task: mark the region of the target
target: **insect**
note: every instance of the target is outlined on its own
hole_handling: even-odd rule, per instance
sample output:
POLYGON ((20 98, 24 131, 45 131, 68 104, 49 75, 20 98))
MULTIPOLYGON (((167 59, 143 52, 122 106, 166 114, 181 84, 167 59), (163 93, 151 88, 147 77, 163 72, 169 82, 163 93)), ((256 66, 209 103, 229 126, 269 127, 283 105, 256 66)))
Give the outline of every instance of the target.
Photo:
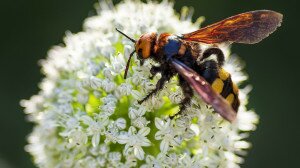
POLYGON ((165 83, 170 80, 173 76, 178 74, 179 80, 179 84, 183 91, 184 97, 180 104, 179 115, 190 103, 194 91, 207 103, 211 105, 217 113, 227 120, 231 122, 235 120, 240 102, 238 96, 238 87, 233 82, 229 73, 222 68, 224 61, 224 55, 222 51, 218 46, 222 43, 236 43, 253 44, 259 42, 273 32, 280 26, 283 17, 282 14, 268 10, 257 10, 236 15, 190 33, 180 35, 176 35, 168 33, 163 33, 159 35, 155 32, 142 34, 137 41, 131 38, 119 30, 115 29, 130 40, 135 44, 135 50, 130 54, 125 71, 124 78, 126 78, 131 58, 136 51, 142 66, 143 61, 150 58, 158 62, 161 66, 153 66, 150 71, 153 77, 158 73, 161 73, 161 77, 158 81, 155 89, 138 103, 142 103, 162 89, 165 83))

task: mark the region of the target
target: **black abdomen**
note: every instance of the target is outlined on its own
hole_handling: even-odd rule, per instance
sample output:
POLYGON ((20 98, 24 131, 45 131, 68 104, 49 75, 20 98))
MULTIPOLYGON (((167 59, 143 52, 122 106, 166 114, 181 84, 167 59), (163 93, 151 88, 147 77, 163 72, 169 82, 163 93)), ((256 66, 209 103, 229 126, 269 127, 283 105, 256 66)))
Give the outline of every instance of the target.
POLYGON ((212 88, 223 97, 225 98, 235 111, 237 112, 240 104, 238 97, 238 89, 237 85, 232 82, 230 74, 222 68, 224 61, 224 54, 220 49, 216 47, 210 48, 206 50, 201 55, 201 48, 199 43, 194 43, 190 42, 189 45, 181 43, 178 39, 174 39, 170 38, 168 43, 165 47, 165 53, 168 53, 170 55, 176 55, 178 60, 179 60, 189 67, 193 69, 203 77, 207 80, 207 82, 211 84, 212 88), (209 60, 210 55, 216 55, 216 59, 209 60), (199 64, 197 61, 200 56, 202 63, 199 64))
POLYGON ((196 71, 208 81, 211 85, 214 90, 225 98, 237 113, 240 104, 238 96, 238 89, 237 85, 233 82, 229 73, 221 67, 219 67, 218 63, 213 60, 209 60, 204 62, 199 65, 199 70, 196 71))

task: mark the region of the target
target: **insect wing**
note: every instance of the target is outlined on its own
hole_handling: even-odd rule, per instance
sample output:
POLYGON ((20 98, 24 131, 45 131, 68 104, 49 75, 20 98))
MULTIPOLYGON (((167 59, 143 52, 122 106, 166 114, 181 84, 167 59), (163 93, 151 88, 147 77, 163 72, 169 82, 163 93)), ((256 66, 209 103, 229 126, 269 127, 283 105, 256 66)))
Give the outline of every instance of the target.
POLYGON ((177 71, 190 85, 201 97, 205 102, 212 105, 212 106, 222 117, 231 122, 235 120, 236 116, 236 113, 226 100, 220 95, 215 92, 207 81, 197 73, 193 70, 181 62, 175 59, 174 58, 171 62, 177 71))
POLYGON ((282 14, 273 11, 267 10, 256 10, 258 11, 253 11, 239 14, 228 18, 216 23, 187 34, 182 34, 182 40, 201 42, 209 44, 215 43, 230 42, 250 44, 257 43, 268 36, 270 34, 275 31, 277 27, 279 27, 282 21, 282 14))

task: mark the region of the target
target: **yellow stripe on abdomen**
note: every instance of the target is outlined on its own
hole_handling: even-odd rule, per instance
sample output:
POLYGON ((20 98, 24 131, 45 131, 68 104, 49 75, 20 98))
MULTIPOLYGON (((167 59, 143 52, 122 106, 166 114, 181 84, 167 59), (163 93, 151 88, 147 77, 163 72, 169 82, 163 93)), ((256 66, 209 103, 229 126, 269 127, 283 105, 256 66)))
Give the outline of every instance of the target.
POLYGON ((224 82, 219 78, 217 78, 213 81, 212 86, 212 87, 214 90, 215 91, 219 94, 222 92, 224 86, 224 82))
POLYGON ((219 70, 219 74, 218 72, 220 78, 224 81, 227 79, 228 79, 228 78, 230 75, 227 71, 222 68, 220 68, 219 70))
POLYGON ((218 72, 218 77, 217 75, 211 84, 211 85, 214 91, 222 96, 232 107, 235 111, 237 111, 240 103, 238 98, 239 92, 238 86, 232 81, 231 76, 225 69, 221 68, 220 68, 218 72))
POLYGON ((233 102, 235 98, 234 99, 234 94, 230 93, 232 94, 229 94, 226 98, 226 99, 231 106, 233 102))

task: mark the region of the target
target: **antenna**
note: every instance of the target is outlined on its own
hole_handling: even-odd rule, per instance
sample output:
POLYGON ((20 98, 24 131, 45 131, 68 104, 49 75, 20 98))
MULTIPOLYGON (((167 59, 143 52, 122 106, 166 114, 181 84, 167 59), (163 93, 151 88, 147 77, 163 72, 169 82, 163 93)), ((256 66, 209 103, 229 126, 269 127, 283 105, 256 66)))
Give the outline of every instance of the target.
POLYGON ((136 40, 133 39, 121 31, 117 28, 116 27, 116 31, 117 31, 121 34, 125 36, 127 38, 134 43, 136 43, 136 40))
POLYGON ((124 75, 124 79, 126 79, 129 67, 130 63, 130 61, 132 57, 135 52, 135 49, 130 55, 127 62, 124 75))
MULTIPOLYGON (((124 79, 126 79, 127 75, 129 69, 130 61, 132 57, 135 52, 135 50, 132 52, 131 52, 127 62, 124 75, 124 79)), ((136 40, 135 40, 124 33, 117 28, 116 27, 116 31, 117 31, 121 34, 125 36, 127 38, 134 43, 136 43, 136 40)))

